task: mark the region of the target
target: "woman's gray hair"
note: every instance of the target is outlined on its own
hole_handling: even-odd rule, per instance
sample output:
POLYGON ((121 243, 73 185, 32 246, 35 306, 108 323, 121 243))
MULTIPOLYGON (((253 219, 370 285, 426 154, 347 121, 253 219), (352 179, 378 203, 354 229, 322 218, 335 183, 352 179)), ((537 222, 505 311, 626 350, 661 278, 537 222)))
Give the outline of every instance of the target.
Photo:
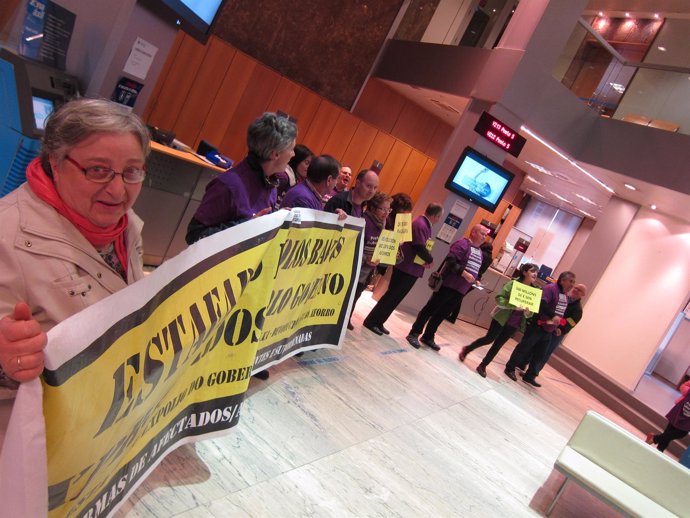
POLYGON ((259 158, 260 161, 264 162, 270 159, 273 151, 280 153, 290 146, 296 138, 297 134, 297 127, 295 123, 287 117, 270 112, 266 112, 260 117, 253 121, 248 128, 247 133, 247 145, 250 152, 259 158))
POLYGON ((150 139, 148 129, 141 119, 123 106, 113 102, 101 99, 90 99, 82 98, 67 102, 51 113, 46 122, 41 151, 41 161, 45 171, 50 173, 49 157, 61 162, 73 147, 95 133, 131 133, 138 139, 145 158, 150 150, 150 139))

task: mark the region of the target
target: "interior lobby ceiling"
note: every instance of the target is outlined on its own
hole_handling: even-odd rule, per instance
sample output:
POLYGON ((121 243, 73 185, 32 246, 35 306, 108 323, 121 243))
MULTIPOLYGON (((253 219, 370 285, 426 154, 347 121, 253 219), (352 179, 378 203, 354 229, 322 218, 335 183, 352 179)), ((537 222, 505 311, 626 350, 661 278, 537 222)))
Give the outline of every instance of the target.
POLYGON ((603 12, 612 15, 619 13, 623 15, 627 12, 638 16, 658 14, 663 17, 682 18, 690 18, 690 2, 687 0, 590 0, 584 14, 603 12))
MULTIPOLYGON (((690 222, 690 196, 655 185, 627 177, 623 174, 583 163, 578 163, 580 168, 563 158, 532 136, 521 130, 520 133, 528 140, 518 158, 507 155, 507 161, 524 172, 527 176, 520 188, 535 198, 574 214, 592 219, 598 219, 612 194, 584 173, 581 168, 597 178, 614 190, 616 196, 644 207, 656 206, 658 211, 690 222), (634 191, 625 187, 626 182, 638 189, 634 191)), ((389 86, 427 111, 454 127, 469 103, 468 98, 386 80, 381 80, 389 86)), ((689 4, 690 0, 683 0, 689 4)))

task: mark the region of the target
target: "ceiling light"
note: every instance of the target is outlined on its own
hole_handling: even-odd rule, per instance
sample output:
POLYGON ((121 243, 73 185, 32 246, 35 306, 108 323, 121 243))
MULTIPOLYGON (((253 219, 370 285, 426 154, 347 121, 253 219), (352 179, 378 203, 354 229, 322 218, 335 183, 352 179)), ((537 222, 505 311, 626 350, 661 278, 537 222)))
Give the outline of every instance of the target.
POLYGON ((654 204, 652 204, 651 207, 652 210, 656 210, 657 208, 658 207, 654 204))
POLYGON ((659 19, 660 17, 661 16, 657 13, 655 13, 654 16, 655 19, 659 19))
POLYGON ((538 181, 538 180, 533 177, 529 175, 527 175, 526 179, 531 182, 534 183, 539 184, 537 185, 542 185, 542 183, 538 181))
POLYGON ((667 51, 666 47, 661 46, 657 46, 658 50, 662 52, 666 52, 667 51))
POLYGON ((623 185, 628 189, 634 191, 638 190, 637 189, 636 187, 630 184, 626 183, 623 185))
POLYGON ((581 209, 577 208, 575 209, 579 211, 579 212, 586 216, 596 220, 596 218, 591 214, 581 209))
POLYGON ((631 16, 629 12, 626 12, 625 15, 625 17, 629 17, 631 16))
POLYGON ((576 194, 576 197, 585 202, 591 205, 601 208, 599 205, 589 198, 585 196, 580 194, 576 194))
POLYGON ((546 198, 542 194, 532 190, 527 190, 528 193, 535 195, 542 198, 546 198))
POLYGON ((553 176, 553 174, 548 170, 542 166, 533 162, 525 161, 526 163, 538 171, 549 176, 553 176))
POLYGON ((598 16, 603 17, 604 15, 604 13, 603 12, 599 12, 598 15, 598 16))
MULTIPOLYGON (((587 171, 554 147, 548 143, 536 134, 531 131, 524 125, 520 129, 534 138, 553 152, 570 163, 574 167, 582 172, 602 187, 612 194, 615 194, 615 191, 603 182, 591 174, 587 171)), ((532 165, 529 161, 528 164, 532 165)))

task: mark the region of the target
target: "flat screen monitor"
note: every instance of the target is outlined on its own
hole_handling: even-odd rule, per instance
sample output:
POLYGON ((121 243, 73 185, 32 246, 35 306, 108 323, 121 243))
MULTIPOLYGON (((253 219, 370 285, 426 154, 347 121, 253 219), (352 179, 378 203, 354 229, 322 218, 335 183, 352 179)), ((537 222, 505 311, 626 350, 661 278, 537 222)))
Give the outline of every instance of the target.
POLYGON ((46 120, 55 107, 54 100, 36 95, 32 95, 32 102, 34 119, 34 123, 37 130, 44 130, 46 120))
POLYGON ((490 212, 494 212, 514 177, 512 173, 479 152, 468 146, 464 150, 450 174, 445 184, 445 188, 453 192, 490 212))
POLYGON ((143 0, 143 3, 160 16, 164 17, 195 38, 204 43, 208 38, 211 27, 222 5, 224 0, 143 0))

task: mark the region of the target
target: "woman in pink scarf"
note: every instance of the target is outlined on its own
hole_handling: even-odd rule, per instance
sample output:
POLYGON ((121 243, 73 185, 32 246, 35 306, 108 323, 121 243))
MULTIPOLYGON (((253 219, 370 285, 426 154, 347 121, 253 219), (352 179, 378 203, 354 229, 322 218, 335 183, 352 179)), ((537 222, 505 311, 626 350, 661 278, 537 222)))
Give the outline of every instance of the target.
POLYGON ((0 445, 12 405, 12 393, 20 383, 35 379, 43 371, 43 349, 46 344, 46 332, 61 321, 141 278, 142 271, 141 220, 130 210, 141 190, 145 174, 145 160, 149 150, 149 138, 147 128, 140 119, 121 106, 104 100, 80 99, 65 104, 51 115, 46 124, 41 155, 30 163, 26 171, 27 182, 0 200, 0 359, 0 445))

